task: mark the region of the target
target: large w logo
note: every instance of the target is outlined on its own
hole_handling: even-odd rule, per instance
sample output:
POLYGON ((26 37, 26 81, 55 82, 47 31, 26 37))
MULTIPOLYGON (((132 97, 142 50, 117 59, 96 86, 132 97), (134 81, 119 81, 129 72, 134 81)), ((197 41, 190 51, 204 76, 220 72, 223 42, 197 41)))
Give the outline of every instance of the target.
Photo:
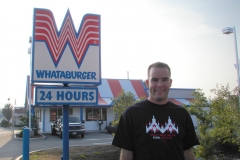
POLYGON ((50 10, 42 9, 34 9, 34 26, 35 24, 34 32, 34 41, 41 41, 45 42, 56 68, 67 45, 69 45, 71 51, 79 69, 86 53, 90 45, 95 45, 99 46, 100 42, 100 15, 86 14, 83 18, 80 26, 77 32, 73 23, 71 15, 68 9, 61 27, 60 31, 58 31, 56 25, 54 17, 50 10))

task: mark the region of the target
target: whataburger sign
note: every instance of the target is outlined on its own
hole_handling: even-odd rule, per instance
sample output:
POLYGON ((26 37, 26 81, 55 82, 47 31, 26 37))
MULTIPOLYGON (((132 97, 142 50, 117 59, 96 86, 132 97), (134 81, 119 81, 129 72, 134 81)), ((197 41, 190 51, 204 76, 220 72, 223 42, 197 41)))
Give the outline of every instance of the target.
MULTIPOLYGON (((60 31, 58 31, 56 25, 53 14, 50 10, 42 9, 34 9, 33 33, 32 52, 32 61, 31 74, 32 84, 39 83, 63 83, 64 87, 41 86, 35 87, 35 104, 40 105, 54 105, 58 104, 63 105, 63 121, 64 127, 68 122, 68 110, 70 105, 77 105, 81 108, 81 105, 98 105, 98 89, 96 86, 101 84, 100 55, 100 16, 98 15, 88 14, 84 15, 80 26, 77 32, 76 31, 69 10, 67 12, 61 27, 60 31), (72 87, 67 84, 72 83, 82 84, 81 87, 72 87), (84 86, 86 83, 96 85, 92 88, 84 86)), ((67 143, 68 139, 68 129, 63 129, 63 159, 65 160, 69 159, 69 144, 67 143)))
POLYGON ((87 14, 82 18, 82 22, 77 32, 75 29, 74 25, 69 9, 67 12, 64 19, 61 27, 59 31, 57 29, 53 14, 50 10, 44 9, 34 9, 33 33, 32 46, 32 58, 31 56, 32 64, 31 72, 32 84, 37 83, 67 83, 86 84, 101 85, 101 79, 100 46, 101 42, 100 35, 100 15, 91 14, 87 14))

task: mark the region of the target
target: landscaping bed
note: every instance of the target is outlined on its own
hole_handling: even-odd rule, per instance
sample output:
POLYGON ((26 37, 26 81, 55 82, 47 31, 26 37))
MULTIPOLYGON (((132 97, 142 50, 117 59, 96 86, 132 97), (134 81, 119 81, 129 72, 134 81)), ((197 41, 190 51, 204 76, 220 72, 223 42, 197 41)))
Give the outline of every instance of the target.
MULTIPOLYGON (((120 153, 120 149, 114 146, 110 145, 96 145, 92 146, 78 146, 70 147, 69 150, 69 160, 119 160, 120 153)), ((57 160, 61 159, 62 155, 62 148, 56 148, 54 149, 44 150, 30 153, 30 159, 39 160, 49 160, 49 159, 53 160, 57 160)))

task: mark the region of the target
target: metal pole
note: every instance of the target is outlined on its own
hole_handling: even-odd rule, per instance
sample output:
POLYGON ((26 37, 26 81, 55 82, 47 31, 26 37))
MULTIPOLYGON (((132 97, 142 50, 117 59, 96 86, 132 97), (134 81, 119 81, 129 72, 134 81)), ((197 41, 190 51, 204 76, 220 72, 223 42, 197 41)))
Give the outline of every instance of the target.
POLYGON ((62 149, 63 156, 62 160, 69 160, 69 120, 68 118, 69 114, 68 116, 69 112, 69 105, 63 105, 62 110, 63 108, 63 132, 62 130, 63 134, 62 138, 63 144, 62 142, 63 146, 63 151, 62 149))
MULTIPOLYGON (((236 30, 234 25, 233 29, 234 35, 235 50, 236 55, 237 67, 238 82, 238 91, 240 87, 240 76, 239 69, 240 71, 239 67, 239 63, 238 52, 237 43, 236 30)), ((240 105, 240 102, 239 104, 240 100, 240 97, 238 97, 238 105, 240 105)))
POLYGON ((32 93, 31 92, 32 88, 31 85, 32 87, 31 82, 31 69, 32 71, 31 67, 32 69, 31 65, 31 61, 32 51, 31 53, 32 49, 32 37, 29 37, 29 42, 31 45, 31 47, 28 53, 30 54, 30 68, 29 81, 29 85, 28 83, 29 88, 28 93, 29 91, 29 100, 28 98, 29 102, 28 100, 29 106, 29 126, 28 126, 31 133, 31 95, 32 93))
MULTIPOLYGON (((61 160, 69 160, 69 105, 63 105, 62 109, 63 113, 63 128, 62 143, 63 147, 62 149, 63 157, 62 155, 61 160)), ((64 84, 64 87, 68 87, 68 84, 64 84)))
POLYGON ((30 83, 31 79, 31 76, 29 76, 29 126, 28 126, 31 133, 31 81, 30 83))
POLYGON ((236 34, 235 25, 233 28, 234 37, 235 49, 236 58, 237 68, 238 83, 238 87, 240 87, 240 79, 239 66, 238 50, 237 45, 237 41, 236 34))
POLYGON ((23 146, 22 145, 23 152, 23 160, 29 160, 29 128, 27 128, 26 125, 23 129, 23 144, 22 142, 23 146))

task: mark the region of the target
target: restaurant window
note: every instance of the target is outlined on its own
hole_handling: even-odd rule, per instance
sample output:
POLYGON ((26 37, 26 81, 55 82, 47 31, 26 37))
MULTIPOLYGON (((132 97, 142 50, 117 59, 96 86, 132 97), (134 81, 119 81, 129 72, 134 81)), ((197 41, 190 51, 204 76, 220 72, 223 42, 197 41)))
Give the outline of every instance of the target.
MULTIPOLYGON (((62 116, 62 108, 50 108, 50 121, 54 121, 58 119, 62 116)), ((73 108, 69 108, 69 115, 73 115, 73 108)))
POLYGON ((86 121, 93 121, 102 120, 106 120, 106 108, 86 108, 86 121))

